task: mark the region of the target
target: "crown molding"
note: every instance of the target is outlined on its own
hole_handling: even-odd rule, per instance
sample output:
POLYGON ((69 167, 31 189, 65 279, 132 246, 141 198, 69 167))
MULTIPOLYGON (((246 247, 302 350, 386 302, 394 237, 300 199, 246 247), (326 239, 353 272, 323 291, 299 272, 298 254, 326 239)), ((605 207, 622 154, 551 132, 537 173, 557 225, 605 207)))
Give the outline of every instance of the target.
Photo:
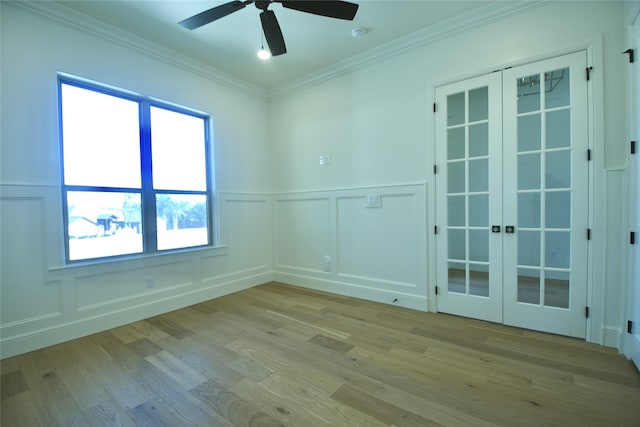
POLYGON ((50 1, 25 1, 9 0, 8 3, 25 10, 99 37, 116 43, 123 46, 206 78, 222 85, 261 98, 268 98, 268 93, 265 89, 247 82, 178 52, 99 20, 71 9, 61 4, 50 1))
POLYGON ((196 74, 230 88, 265 99, 283 96, 320 83, 343 74, 351 72, 399 54, 425 46, 438 40, 489 22, 548 2, 548 0, 525 0, 497 1, 452 19, 445 20, 347 59, 271 89, 266 89, 237 78, 218 69, 205 64, 181 53, 69 8, 59 3, 48 1, 29 1, 5 0, 5 2, 36 14, 119 44, 128 48, 196 74))
POLYGON ((399 54, 425 46, 438 40, 466 30, 492 21, 548 2, 548 0, 515 0, 511 1, 497 1, 457 17, 445 20, 352 57, 267 91, 269 98, 274 98, 292 93, 317 84, 343 74, 363 68, 371 64, 399 54))

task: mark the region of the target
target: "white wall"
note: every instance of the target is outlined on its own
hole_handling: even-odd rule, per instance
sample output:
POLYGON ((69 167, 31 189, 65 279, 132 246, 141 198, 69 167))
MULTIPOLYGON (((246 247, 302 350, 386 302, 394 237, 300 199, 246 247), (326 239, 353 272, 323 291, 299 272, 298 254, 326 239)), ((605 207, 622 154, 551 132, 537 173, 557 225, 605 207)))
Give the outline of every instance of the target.
POLYGON ((624 73, 621 52, 625 50, 622 2, 586 2, 547 2, 482 24, 468 20, 469 28, 423 34, 425 42, 379 58, 366 57, 367 66, 349 63, 339 72, 267 99, 256 88, 223 78, 194 64, 123 35, 112 37, 73 22, 49 18, 13 4, 1 3, 2 117, 0 173, 1 257, 2 261, 0 330, 3 357, 150 316, 267 281, 273 278, 296 284, 421 309, 431 305, 435 283, 432 229, 434 213, 432 171, 434 161, 433 98, 435 86, 492 71, 503 66, 529 62, 578 49, 588 49, 594 70, 591 138, 595 155, 593 166, 593 228, 591 287, 592 318, 589 339, 612 346, 620 345, 622 298, 619 264, 624 249, 610 236, 621 228, 620 199, 614 192, 626 165, 624 118, 624 73), (216 176, 222 248, 79 267, 63 267, 56 104, 56 74, 59 70, 209 112, 213 115, 216 176), (366 207, 368 195, 379 195, 381 207, 366 207), (157 277, 155 289, 145 289, 144 276, 157 277), (330 156, 330 165, 318 166, 319 155, 330 156))
POLYGON ((180 65, 181 58, 164 58, 162 48, 147 50, 125 35, 104 35, 99 24, 89 31, 76 25, 93 27, 91 22, 60 21, 55 14, 46 17, 17 5, 1 2, 1 100, 2 114, 0 192, 1 281, 0 330, 2 353, 4 357, 147 317, 271 280, 271 222, 269 146, 267 142, 268 126, 268 105, 265 97, 254 89, 239 82, 216 81, 215 72, 187 63, 180 65), (57 108, 57 72, 67 73, 211 113, 213 120, 213 140, 217 196, 216 207, 220 215, 220 248, 92 265, 68 267, 64 265, 57 108), (143 281, 146 276, 154 276, 155 288, 147 289, 143 281))
MULTIPOLYGON (((435 87, 509 66, 526 63, 578 50, 587 50, 594 69, 590 93, 592 110, 590 136, 595 156, 592 168, 593 209, 590 221, 595 233, 591 248, 590 292, 591 315, 589 340, 618 347, 623 329, 621 316, 623 283, 619 263, 624 250, 609 233, 622 229, 621 200, 613 186, 621 181, 618 172, 626 166, 625 153, 626 147, 623 122, 624 98, 623 58, 620 54, 624 49, 623 2, 555 2, 537 5, 491 21, 448 33, 434 32, 430 42, 428 34, 421 36, 429 42, 394 55, 381 54, 381 60, 368 62, 366 66, 343 64, 349 71, 330 78, 319 75, 317 83, 282 92, 271 100, 270 112, 272 122, 270 142, 274 162, 273 187, 275 193, 294 193, 301 204, 308 192, 321 191, 329 198, 338 196, 345 191, 358 191, 362 196, 368 192, 359 188, 425 183, 428 214, 404 226, 429 230, 426 255, 421 252, 417 258, 412 245, 396 245, 398 259, 417 259, 417 264, 429 268, 424 277, 428 283, 417 283, 417 289, 428 289, 426 296, 433 296, 435 261, 433 255, 432 221, 434 209, 432 169, 434 162, 434 121, 431 109, 435 87), (319 155, 330 155, 331 165, 319 167, 319 155)), ((393 259, 384 257, 387 248, 385 243, 361 246, 354 254, 338 254, 347 266, 362 257, 382 262, 385 280, 402 282, 402 274, 393 259)), ((317 288, 329 287, 346 294, 362 291, 362 284, 352 280, 338 280, 301 273, 287 281, 317 288)), ((331 221, 334 211, 316 210, 311 217, 302 208, 297 216, 288 211, 287 222, 295 222, 305 217, 306 227, 322 229, 335 238, 341 231, 331 221)), ((336 257, 336 252, 327 253, 327 243, 319 239, 309 239, 295 260, 299 268, 318 263, 320 253, 336 257)), ((391 212, 378 229, 392 229, 407 219, 391 212)), ((386 300, 375 296, 390 289, 370 281, 366 290, 373 299, 386 300)), ((276 241, 288 239, 288 231, 276 228, 276 241)), ((367 210, 363 210, 353 222, 366 221, 367 210)), ((276 275, 287 272, 283 266, 276 264, 276 275)), ((275 210, 276 224, 282 214, 275 210)))

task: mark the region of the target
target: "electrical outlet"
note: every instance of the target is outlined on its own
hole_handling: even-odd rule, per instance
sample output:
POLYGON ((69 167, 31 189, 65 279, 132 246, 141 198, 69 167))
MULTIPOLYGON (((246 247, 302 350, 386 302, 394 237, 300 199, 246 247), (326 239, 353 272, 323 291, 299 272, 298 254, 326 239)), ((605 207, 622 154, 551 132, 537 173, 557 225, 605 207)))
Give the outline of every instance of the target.
POLYGON ((324 255, 324 271, 327 272, 331 272, 332 270, 332 260, 330 256, 326 255, 325 257, 324 255))
POLYGON ((147 289, 150 289, 154 287, 155 286, 153 277, 151 276, 146 276, 145 279, 145 284, 147 289))

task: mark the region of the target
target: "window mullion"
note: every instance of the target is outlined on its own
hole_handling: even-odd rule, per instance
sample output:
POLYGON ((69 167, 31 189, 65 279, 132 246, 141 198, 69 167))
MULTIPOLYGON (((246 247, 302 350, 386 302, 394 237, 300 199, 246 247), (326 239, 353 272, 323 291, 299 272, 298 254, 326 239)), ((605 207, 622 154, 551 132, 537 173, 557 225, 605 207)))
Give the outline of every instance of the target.
POLYGON ((150 108, 150 103, 143 100, 140 104, 140 137, 142 193, 142 209, 144 233, 144 252, 157 252, 157 231, 156 208, 156 202, 155 193, 153 189, 153 171, 151 141, 150 108))

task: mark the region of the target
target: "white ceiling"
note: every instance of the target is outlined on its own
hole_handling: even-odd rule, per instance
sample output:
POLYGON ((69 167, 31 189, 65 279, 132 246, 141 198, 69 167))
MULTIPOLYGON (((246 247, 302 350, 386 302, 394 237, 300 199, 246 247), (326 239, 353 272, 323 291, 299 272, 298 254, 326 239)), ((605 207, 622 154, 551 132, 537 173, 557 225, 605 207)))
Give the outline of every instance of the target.
POLYGON ((323 17, 287 9, 277 2, 268 7, 276 13, 288 50, 286 54, 263 61, 257 58, 256 53, 262 42, 262 30, 259 16, 260 10, 252 5, 207 25, 191 31, 182 28, 176 23, 193 15, 226 2, 206 0, 75 0, 56 3, 136 35, 224 72, 268 91, 379 48, 430 28, 449 24, 455 27, 458 20, 467 21, 475 15, 490 16, 492 8, 498 10, 507 2, 492 0, 453 1, 417 0, 410 1, 390 0, 354 0, 360 5, 354 21, 347 21, 323 17), (368 32, 359 40, 352 37, 351 30, 357 27, 365 28, 368 32))

